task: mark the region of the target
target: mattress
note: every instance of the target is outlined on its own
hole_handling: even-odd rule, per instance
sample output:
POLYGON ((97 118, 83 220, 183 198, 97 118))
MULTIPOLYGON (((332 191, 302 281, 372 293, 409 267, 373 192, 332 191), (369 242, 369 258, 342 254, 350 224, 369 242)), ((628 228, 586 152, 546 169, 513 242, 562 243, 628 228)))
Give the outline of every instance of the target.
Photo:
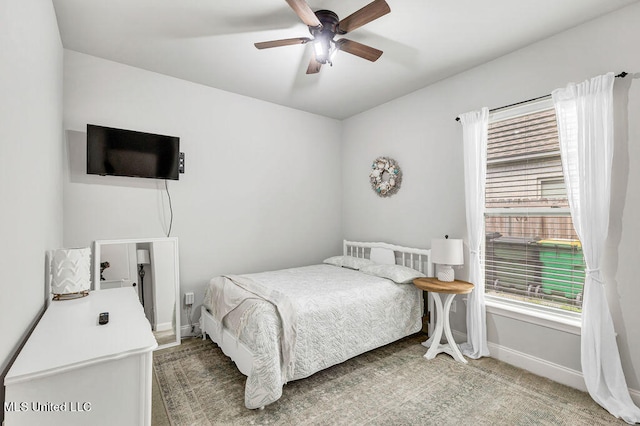
MULTIPOLYGON (((253 365, 245 386, 245 405, 249 408, 258 408, 276 401, 282 394, 282 387, 287 381, 301 379, 360 354, 419 331, 422 326, 422 292, 411 284, 397 284, 392 281, 345 268, 324 264, 282 270, 243 275, 261 286, 284 294, 295 311, 295 339, 292 358, 293 369, 289 371, 283 369, 282 339, 284 334, 278 307, 247 292, 247 298, 220 319, 228 331, 253 352, 253 365)), ((222 278, 212 279, 205 296, 204 305, 210 311, 215 311, 214 286, 221 286, 222 278)))

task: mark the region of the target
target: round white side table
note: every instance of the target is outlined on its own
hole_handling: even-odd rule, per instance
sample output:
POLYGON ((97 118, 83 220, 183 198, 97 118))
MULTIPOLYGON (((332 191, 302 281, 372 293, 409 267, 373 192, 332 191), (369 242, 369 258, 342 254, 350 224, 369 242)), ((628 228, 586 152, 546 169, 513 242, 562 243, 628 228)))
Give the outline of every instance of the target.
POLYGON ((446 282, 440 281, 436 278, 418 278, 412 281, 416 287, 433 294, 436 310, 436 321, 434 333, 428 340, 422 343, 422 345, 429 348, 424 357, 430 360, 440 353, 446 353, 451 356, 456 360, 463 363, 467 363, 453 337, 450 326, 450 319, 449 317, 451 304, 456 294, 468 294, 473 290, 474 285, 468 282, 457 280, 450 282, 446 282), (446 337, 447 343, 443 344, 441 342, 443 330, 446 337), (445 294, 444 304, 439 294, 445 294))

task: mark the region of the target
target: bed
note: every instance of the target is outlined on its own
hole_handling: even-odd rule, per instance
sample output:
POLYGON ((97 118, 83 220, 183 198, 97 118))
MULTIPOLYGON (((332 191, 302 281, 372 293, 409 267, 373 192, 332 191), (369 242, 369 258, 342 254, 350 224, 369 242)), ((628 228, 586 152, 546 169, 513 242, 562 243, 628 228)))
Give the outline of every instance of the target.
POLYGON ((322 264, 243 275, 215 277, 210 281, 202 308, 200 323, 204 339, 211 338, 234 362, 247 379, 245 387, 245 406, 250 409, 263 408, 281 398, 283 386, 289 381, 301 379, 358 355, 420 331, 422 327, 423 305, 422 292, 410 283, 415 276, 433 276, 429 250, 410 248, 384 243, 353 242, 344 240, 343 254, 326 259, 322 264))

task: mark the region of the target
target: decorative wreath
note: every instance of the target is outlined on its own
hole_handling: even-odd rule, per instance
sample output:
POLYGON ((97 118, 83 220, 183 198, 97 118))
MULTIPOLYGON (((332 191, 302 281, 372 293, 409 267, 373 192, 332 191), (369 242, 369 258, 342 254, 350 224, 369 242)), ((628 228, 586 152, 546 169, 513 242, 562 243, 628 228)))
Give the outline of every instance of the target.
POLYGON ((396 193, 400 187, 402 177, 402 173, 396 161, 387 157, 377 157, 371 165, 372 170, 369 176, 372 188, 379 196, 384 197, 390 196, 396 193))

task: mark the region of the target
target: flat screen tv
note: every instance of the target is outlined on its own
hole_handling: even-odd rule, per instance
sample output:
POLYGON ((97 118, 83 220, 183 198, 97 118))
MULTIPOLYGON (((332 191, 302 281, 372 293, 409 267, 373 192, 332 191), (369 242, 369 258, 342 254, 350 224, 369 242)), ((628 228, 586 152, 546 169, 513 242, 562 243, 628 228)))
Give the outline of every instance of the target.
POLYGON ((179 180, 179 137, 160 135, 88 124, 87 129, 87 174, 123 176, 179 180))

